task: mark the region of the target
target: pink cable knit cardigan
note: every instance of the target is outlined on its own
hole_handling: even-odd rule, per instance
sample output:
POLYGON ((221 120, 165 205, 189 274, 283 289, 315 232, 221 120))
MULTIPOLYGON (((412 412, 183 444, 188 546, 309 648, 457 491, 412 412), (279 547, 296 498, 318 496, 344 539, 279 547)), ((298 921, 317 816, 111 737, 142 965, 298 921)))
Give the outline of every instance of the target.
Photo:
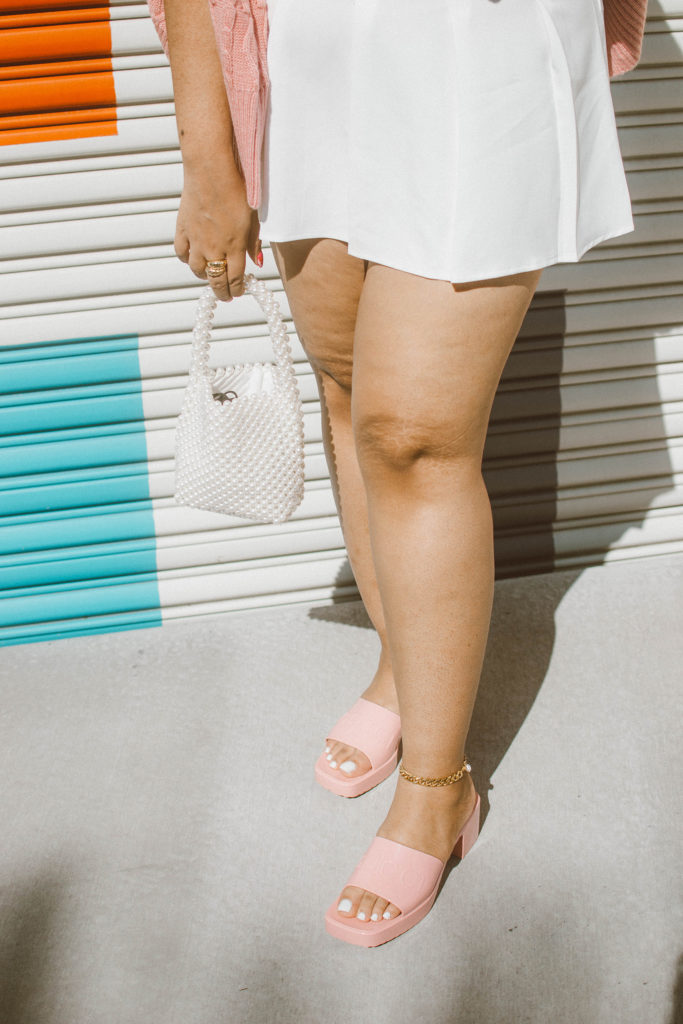
MULTIPOLYGON (((233 125, 236 155, 246 182, 247 201, 252 208, 257 209, 261 198, 260 159, 270 85, 266 61, 268 31, 267 0, 209 0, 211 13, 233 125)), ((636 66, 640 59, 648 0, 603 0, 609 77, 624 74, 636 66)), ((169 53, 163 0, 148 0, 150 14, 167 57, 169 53)))

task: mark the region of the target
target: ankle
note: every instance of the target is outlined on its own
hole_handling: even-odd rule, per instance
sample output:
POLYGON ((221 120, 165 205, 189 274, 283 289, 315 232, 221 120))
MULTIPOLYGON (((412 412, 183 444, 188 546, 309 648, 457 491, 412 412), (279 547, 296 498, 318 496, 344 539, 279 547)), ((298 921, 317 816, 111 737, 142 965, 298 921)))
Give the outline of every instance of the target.
POLYGON ((374 678, 380 683, 395 688, 393 669, 391 659, 386 645, 383 641, 374 678))
POLYGON ((401 775, 406 778, 410 775, 415 785, 419 785, 421 779, 423 785, 439 784, 439 788, 446 784, 445 779, 452 779, 451 786, 456 784, 471 772, 471 765, 464 752, 448 753, 444 755, 438 755, 422 742, 417 747, 412 736, 407 736, 404 728, 403 737, 403 753, 400 769, 401 775))
POLYGON ((469 803, 473 801, 476 790, 471 776, 469 762, 462 760, 459 768, 453 770, 446 775, 442 774, 427 775, 426 771, 418 773, 415 769, 407 772, 408 777, 404 774, 405 768, 402 760, 399 767, 398 788, 409 800, 419 798, 417 794, 432 794, 431 800, 443 804, 454 804, 469 803), (441 785, 433 785, 412 781, 416 778, 425 779, 450 778, 454 780, 441 785))
POLYGON ((365 699, 372 700, 398 713, 398 701, 393 673, 389 660, 381 655, 377 669, 369 685, 362 695, 365 699))
POLYGON ((378 831, 378 835, 421 850, 443 860, 447 859, 463 826, 469 819, 476 804, 476 792, 468 774, 456 783, 448 786, 432 788, 410 783, 399 775, 394 798, 387 814, 378 831))

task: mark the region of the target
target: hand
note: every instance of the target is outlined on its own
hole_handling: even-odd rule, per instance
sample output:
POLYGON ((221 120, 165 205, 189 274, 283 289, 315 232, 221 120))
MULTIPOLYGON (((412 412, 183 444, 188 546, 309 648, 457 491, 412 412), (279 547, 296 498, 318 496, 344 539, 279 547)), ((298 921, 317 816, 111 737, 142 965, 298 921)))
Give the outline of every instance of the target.
POLYGON ((184 166, 184 182, 177 219, 174 246, 176 254, 181 261, 188 264, 194 275, 210 284, 219 300, 228 301, 244 293, 244 277, 247 251, 255 264, 259 265, 260 242, 258 213, 247 204, 244 182, 229 155, 213 158, 205 155, 197 166, 184 166), (206 265, 208 260, 218 260, 227 258, 227 272, 219 277, 207 278, 206 265))

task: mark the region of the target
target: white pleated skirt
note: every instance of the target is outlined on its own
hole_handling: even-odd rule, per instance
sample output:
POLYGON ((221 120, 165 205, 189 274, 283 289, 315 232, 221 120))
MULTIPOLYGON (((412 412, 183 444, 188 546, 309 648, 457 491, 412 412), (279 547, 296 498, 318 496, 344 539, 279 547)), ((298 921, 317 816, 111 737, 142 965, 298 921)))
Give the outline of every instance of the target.
POLYGON ((349 254, 419 275, 454 282, 485 279, 577 260, 596 243, 634 230, 630 197, 621 156, 608 74, 602 0, 269 0, 268 61, 271 89, 262 156, 261 239, 268 242, 325 236, 347 241, 349 254))

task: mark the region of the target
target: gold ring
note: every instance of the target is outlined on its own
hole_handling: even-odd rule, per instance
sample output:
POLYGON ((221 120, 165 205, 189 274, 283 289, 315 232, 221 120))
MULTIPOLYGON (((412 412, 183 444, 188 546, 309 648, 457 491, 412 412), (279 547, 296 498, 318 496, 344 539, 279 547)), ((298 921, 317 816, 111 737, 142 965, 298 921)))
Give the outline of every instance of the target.
POLYGON ((225 273, 227 273, 227 258, 216 260, 208 260, 205 267, 208 277, 216 277, 221 276, 225 273))

